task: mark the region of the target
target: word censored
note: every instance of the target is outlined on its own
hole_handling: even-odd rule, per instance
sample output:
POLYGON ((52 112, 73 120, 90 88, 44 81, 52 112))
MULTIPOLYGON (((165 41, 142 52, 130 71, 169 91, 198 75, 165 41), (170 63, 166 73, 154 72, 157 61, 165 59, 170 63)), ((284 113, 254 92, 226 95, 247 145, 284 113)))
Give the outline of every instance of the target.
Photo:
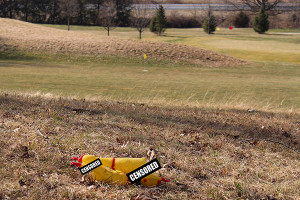
POLYGON ((82 174, 83 175, 96 168, 102 165, 102 164, 99 158, 86 165, 80 168, 79 169, 82 174))
POLYGON ((130 182, 133 183, 138 182, 143 178, 155 172, 160 169, 161 169, 161 165, 159 163, 157 159, 155 159, 151 161, 142 166, 127 174, 127 176, 130 182))

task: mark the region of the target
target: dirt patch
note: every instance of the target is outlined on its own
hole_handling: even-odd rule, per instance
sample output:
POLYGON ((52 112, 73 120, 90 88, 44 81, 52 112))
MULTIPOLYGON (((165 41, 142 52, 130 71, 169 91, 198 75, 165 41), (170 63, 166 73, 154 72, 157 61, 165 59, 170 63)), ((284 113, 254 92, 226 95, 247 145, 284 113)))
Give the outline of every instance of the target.
POLYGON ((168 59, 177 62, 182 61, 190 63, 207 65, 212 66, 233 66, 245 64, 246 62, 239 59, 211 51, 184 45, 133 40, 124 40, 113 37, 108 37, 86 33, 61 30, 41 26, 16 20, 0 18, 0 30, 1 46, 6 48, 10 46, 14 48, 28 51, 37 52, 62 53, 99 56, 102 55, 142 56, 145 52, 150 58, 161 59, 168 59))

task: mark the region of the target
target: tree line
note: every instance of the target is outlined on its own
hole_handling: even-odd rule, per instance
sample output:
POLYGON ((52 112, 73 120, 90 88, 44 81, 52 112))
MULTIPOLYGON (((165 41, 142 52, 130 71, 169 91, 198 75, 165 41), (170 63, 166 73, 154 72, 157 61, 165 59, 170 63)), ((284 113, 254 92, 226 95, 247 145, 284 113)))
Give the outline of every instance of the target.
MULTIPOLYGON (((138 0, 0 0, 0 17, 9 18, 13 18, 35 23, 67 24, 67 22, 78 25, 106 25, 100 23, 104 20, 99 20, 103 15, 115 13, 114 20, 118 26, 130 26, 130 17, 133 3, 138 3, 138 0), (104 13, 109 12, 111 13, 104 13)), ((280 11, 275 8, 284 0, 220 0, 220 3, 228 3, 235 6, 238 10, 242 5, 246 5, 252 12, 257 13, 263 5, 269 15, 274 12, 276 15, 280 11)), ((143 12, 147 9, 139 7, 137 17, 144 16, 147 14, 143 12)), ((299 0, 288 0, 293 3, 299 2, 299 0)), ((156 4, 154 0, 147 2, 156 4)))
MULTIPOLYGON (((156 15, 150 17, 148 4, 142 4, 136 7, 134 0, 46 0, 0 0, 0 17, 14 18, 34 23, 68 24, 68 31, 70 28, 70 24, 77 25, 94 25, 103 26, 107 31, 108 36, 113 28, 117 26, 135 27, 139 33, 139 38, 141 39, 143 30, 150 25, 150 31, 160 35, 165 32, 167 25, 167 21, 163 6, 152 1, 151 3, 157 5, 156 15)), ((255 18, 254 25, 254 30, 259 33, 263 33, 267 31, 269 27, 268 15, 276 15, 281 13, 276 7, 284 0, 240 0, 240 2, 236 0, 223 0, 228 3, 229 3, 242 10, 245 8, 239 5, 246 5, 255 15, 260 14, 255 18)), ((205 31, 209 34, 213 33, 216 29, 217 23, 210 6, 209 7, 203 27, 205 31)), ((248 24, 249 20, 245 14, 241 12, 236 21, 242 21, 240 23, 248 24)), ((300 10, 299 2, 294 4, 293 8, 296 10, 300 10)), ((293 0, 296 2, 300 0, 293 0)))
POLYGON ((99 19, 101 11, 105 3, 110 2, 115 5, 116 13, 116 17, 115 19, 118 26, 129 26, 130 20, 130 16, 132 0, 0 0, 0 17, 18 19, 34 23, 40 23, 63 24, 70 23, 78 25, 102 25, 99 19))

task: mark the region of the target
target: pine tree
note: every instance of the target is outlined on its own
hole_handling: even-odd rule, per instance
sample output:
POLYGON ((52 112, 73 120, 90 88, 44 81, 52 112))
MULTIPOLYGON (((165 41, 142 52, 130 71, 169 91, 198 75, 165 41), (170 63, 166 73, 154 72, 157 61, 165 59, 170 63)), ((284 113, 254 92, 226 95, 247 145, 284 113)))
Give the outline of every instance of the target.
POLYGON ((203 28, 206 33, 211 34, 214 32, 215 32, 217 25, 216 19, 215 19, 214 15, 213 15, 211 10, 209 10, 208 13, 207 19, 206 17, 203 27, 203 28))
POLYGON ((156 33, 157 31, 156 26, 157 22, 157 18, 158 17, 154 16, 151 21, 150 24, 150 31, 156 33))
POLYGON ((250 20, 247 14, 246 14, 242 11, 235 17, 234 22, 235 27, 242 28, 248 27, 249 26, 249 22, 250 20))
POLYGON ((269 30, 269 25, 268 16, 265 12, 264 6, 262 6, 258 15, 258 16, 255 17, 254 26, 253 25, 254 30, 260 34, 264 33, 269 30))
POLYGON ((167 27, 167 20, 165 15, 165 11, 162 5, 160 5, 158 10, 156 14, 151 21, 150 26, 150 31, 155 33, 159 35, 160 35, 165 32, 165 31, 167 27))

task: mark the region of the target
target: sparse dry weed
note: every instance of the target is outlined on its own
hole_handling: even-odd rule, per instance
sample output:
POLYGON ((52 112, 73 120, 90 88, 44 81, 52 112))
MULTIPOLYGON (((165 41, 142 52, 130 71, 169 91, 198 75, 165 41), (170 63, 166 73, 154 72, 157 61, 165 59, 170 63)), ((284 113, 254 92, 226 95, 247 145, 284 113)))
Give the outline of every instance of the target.
POLYGON ((140 198, 159 199, 264 199, 295 199, 299 196, 300 176, 299 161, 300 139, 299 114, 295 113, 284 114, 242 110, 205 109, 188 107, 161 107, 144 104, 103 101, 71 100, 59 98, 45 98, 20 95, 0 94, 0 148, 1 158, 0 177, 1 181, 0 192, 0 199, 136 199, 140 198), (81 173, 75 168, 70 166, 71 157, 83 154, 92 154, 102 157, 144 157, 149 148, 157 149, 157 155, 164 168, 158 172, 165 177, 171 179, 171 182, 155 188, 149 188, 132 185, 123 187, 88 181, 81 183, 81 173), (38 134, 38 129, 43 135, 38 134))

